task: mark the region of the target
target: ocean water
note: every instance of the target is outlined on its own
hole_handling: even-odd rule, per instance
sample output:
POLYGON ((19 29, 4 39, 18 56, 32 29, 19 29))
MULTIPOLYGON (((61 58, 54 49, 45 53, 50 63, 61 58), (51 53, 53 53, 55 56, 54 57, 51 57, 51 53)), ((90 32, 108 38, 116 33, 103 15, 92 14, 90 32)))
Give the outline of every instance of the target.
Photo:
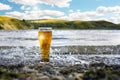
MULTIPOLYGON (((104 46, 109 45, 107 46, 116 45, 120 45, 120 30, 53 30, 53 35, 52 46, 101 46, 106 45, 104 46)), ((1 30, 0 33, 0 46, 29 46, 27 47, 34 46, 39 46, 38 41, 38 31, 36 30, 13 30, 15 31, 9 30, 1 30)))
MULTIPOLYGON (((53 30, 52 33, 53 34, 52 38, 51 51, 50 50, 51 58, 51 62, 54 63, 61 65, 67 63, 67 65, 70 64, 88 64, 92 62, 100 62, 102 61, 106 63, 113 64, 120 64, 120 30, 53 30)), ((38 30, 0 30, 0 64, 8 64, 6 63, 12 64, 29 63, 33 63, 37 60, 39 63, 40 59, 40 53, 38 37, 38 30)))

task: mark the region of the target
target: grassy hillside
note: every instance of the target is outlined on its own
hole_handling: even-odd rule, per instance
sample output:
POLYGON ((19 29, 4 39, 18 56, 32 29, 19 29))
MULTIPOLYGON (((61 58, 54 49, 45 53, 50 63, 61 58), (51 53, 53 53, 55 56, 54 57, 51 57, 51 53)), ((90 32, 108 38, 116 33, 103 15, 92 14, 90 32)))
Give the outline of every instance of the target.
POLYGON ((0 29, 9 30, 24 29, 38 29, 38 27, 45 27, 43 26, 48 27, 52 27, 54 29, 119 29, 120 31, 120 24, 117 24, 119 25, 113 23, 101 20, 102 21, 82 21, 78 20, 72 21, 57 19, 48 19, 32 20, 20 20, 18 19, 5 16, 0 16, 0 29))
POLYGON ((34 20, 30 21, 34 26, 35 29, 38 29, 38 27, 42 27, 46 26, 47 27, 51 27, 55 29, 69 29, 69 26, 65 23, 70 22, 66 20, 54 19, 42 19, 40 20, 34 20))
POLYGON ((55 29, 120 29, 120 25, 119 25, 109 22, 103 20, 99 21, 82 21, 78 20, 72 21, 63 20, 55 19, 43 19, 39 20, 34 20, 30 21, 34 26, 35 29, 38 29, 38 27, 45 27, 43 26, 51 27, 55 29))
POLYGON ((5 16, 0 16, 0 29, 8 30, 12 30, 23 29, 29 29, 33 26, 29 25, 31 24, 27 22, 28 21, 22 20, 21 20, 9 17, 5 16))

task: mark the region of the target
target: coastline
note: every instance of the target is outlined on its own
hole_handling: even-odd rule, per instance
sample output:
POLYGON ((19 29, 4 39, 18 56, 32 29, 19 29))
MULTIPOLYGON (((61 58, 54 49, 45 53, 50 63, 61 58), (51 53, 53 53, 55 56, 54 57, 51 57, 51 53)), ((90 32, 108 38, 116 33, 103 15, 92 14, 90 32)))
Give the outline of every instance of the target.
POLYGON ((0 79, 5 80, 95 80, 93 79, 98 80, 103 80, 101 79, 110 80, 119 80, 120 78, 119 74, 120 70, 120 65, 110 65, 102 63, 93 63, 89 65, 80 65, 82 64, 70 66, 58 67, 54 67, 54 65, 53 64, 45 63, 40 63, 32 66, 26 65, 10 65, 8 66, 4 65, 0 65, 0 77, 1 77, 0 79))

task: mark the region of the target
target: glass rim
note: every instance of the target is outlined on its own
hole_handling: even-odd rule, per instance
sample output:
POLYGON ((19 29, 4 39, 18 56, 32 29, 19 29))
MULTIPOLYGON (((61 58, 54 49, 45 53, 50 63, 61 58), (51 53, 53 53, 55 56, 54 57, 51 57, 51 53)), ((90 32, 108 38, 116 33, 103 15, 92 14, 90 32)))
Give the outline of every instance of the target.
POLYGON ((39 27, 39 28, 40 31, 49 30, 47 31, 52 30, 52 27, 39 27))

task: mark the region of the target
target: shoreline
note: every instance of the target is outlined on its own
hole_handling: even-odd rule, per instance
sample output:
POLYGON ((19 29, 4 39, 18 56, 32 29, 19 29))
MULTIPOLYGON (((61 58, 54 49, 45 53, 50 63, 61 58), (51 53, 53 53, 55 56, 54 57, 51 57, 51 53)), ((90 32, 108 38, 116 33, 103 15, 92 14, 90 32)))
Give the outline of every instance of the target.
POLYGON ((58 67, 54 67, 54 65, 47 63, 40 63, 42 64, 37 64, 32 66, 26 65, 11 65, 7 66, 3 65, 0 65, 0 77, 1 75, 0 79, 5 80, 17 80, 15 79, 20 80, 95 80, 93 79, 98 80, 103 80, 101 79, 110 80, 119 80, 120 78, 119 74, 120 70, 120 65, 110 65, 103 63, 93 63, 89 65, 84 65, 84 66, 80 64, 71 66, 58 67))

